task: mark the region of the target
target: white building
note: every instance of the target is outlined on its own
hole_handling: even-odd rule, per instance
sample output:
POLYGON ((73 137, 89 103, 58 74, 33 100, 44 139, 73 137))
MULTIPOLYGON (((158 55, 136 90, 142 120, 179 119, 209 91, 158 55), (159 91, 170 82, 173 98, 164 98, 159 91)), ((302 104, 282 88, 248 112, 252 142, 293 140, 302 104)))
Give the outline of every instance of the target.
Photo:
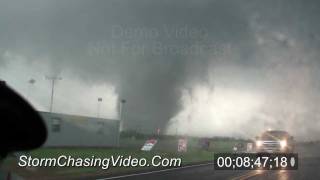
POLYGON ((117 146, 119 135, 119 121, 117 120, 106 119, 80 116, 62 114, 45 112, 39 112, 43 118, 47 126, 48 133, 48 137, 46 143, 45 141, 44 147, 106 147, 110 147, 117 146))

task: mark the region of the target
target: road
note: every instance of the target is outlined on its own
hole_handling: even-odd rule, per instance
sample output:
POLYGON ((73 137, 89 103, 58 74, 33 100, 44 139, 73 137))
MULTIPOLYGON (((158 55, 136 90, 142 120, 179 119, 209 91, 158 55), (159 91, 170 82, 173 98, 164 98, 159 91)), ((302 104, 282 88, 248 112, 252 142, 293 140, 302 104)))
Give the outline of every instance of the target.
POLYGON ((242 180, 246 179, 255 180, 277 180, 275 179, 284 180, 293 180, 291 179, 303 180, 307 179, 310 180, 314 179, 316 180, 320 179, 320 157, 315 158, 311 157, 307 157, 299 159, 299 169, 294 171, 287 171, 283 170, 277 171, 263 171, 259 170, 247 171, 222 171, 214 170, 213 164, 206 164, 168 170, 153 171, 149 172, 133 174, 125 175, 121 176, 109 177, 104 178, 102 177, 97 178, 97 180, 150 180, 148 179, 157 180, 206 180, 219 179, 242 180))
POLYGON ((264 171, 260 170, 244 171, 224 171, 214 170, 213 163, 190 166, 179 168, 159 170, 148 172, 125 175, 120 176, 108 177, 98 177, 94 179, 99 180, 150 180, 148 179, 157 180, 208 180, 219 179, 242 180, 246 179, 255 180, 296 180, 320 180, 320 155, 315 155, 315 152, 319 153, 318 147, 313 149, 312 151, 303 149, 299 151, 299 166, 298 170, 293 170, 289 171, 283 170, 264 171))

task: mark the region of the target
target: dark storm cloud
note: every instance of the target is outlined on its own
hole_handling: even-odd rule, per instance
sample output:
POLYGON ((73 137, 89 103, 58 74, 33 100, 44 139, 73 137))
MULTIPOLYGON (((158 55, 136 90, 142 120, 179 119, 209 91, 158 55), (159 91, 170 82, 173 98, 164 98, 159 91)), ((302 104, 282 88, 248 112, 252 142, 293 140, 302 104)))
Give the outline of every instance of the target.
MULTIPOLYGON (((319 8, 317 1, 310 1, 306 3, 299 1, 258 1, 152 1, 148 0, 128 1, 120 1, 37 1, 19 2, 9 1, 0 3, 0 52, 13 51, 28 57, 28 59, 44 59, 56 74, 66 69, 71 71, 90 86, 103 82, 108 82, 114 84, 120 97, 127 99, 125 118, 132 122, 131 126, 143 126, 149 130, 158 127, 164 127, 170 118, 176 114, 180 108, 179 103, 181 87, 189 88, 192 84, 200 82, 209 83, 208 75, 214 66, 227 62, 239 67, 240 71, 252 68, 264 67, 269 66, 268 57, 261 58, 261 50, 256 38, 268 39, 268 46, 272 40, 282 51, 290 45, 291 39, 302 42, 309 49, 317 49, 320 43, 316 41, 319 35, 319 27, 317 23, 319 8), (231 47, 232 59, 224 59, 220 62, 216 60, 231 47), (275 35, 271 33, 270 38, 265 36, 272 31, 279 31, 287 36, 275 35)), ((263 73, 257 73, 258 77, 247 77, 257 80, 264 78, 263 73)), ((250 86, 250 82, 241 82, 243 86, 250 86)))
POLYGON ((128 102, 126 106, 127 118, 145 123, 152 127, 158 126, 163 127, 168 120, 178 111, 179 93, 179 88, 190 77, 202 79, 208 65, 207 58, 185 49, 196 43, 205 46, 202 51, 223 51, 223 43, 238 43, 243 38, 249 36, 246 22, 242 15, 241 9, 237 8, 235 4, 222 2, 203 2, 199 3, 176 1, 153 2, 147 1, 136 2, 126 1, 97 1, 89 3, 84 1, 71 2, 33 1, 20 3, 14 2, 2 3, 2 23, 5 28, 2 32, 1 47, 7 49, 12 49, 28 56, 49 56, 49 64, 56 70, 67 68, 71 69, 90 84, 106 81, 114 83, 121 98, 126 98, 128 102), (174 47, 174 50, 162 50, 155 53, 149 49, 145 50, 142 54, 130 49, 139 45, 147 48, 159 46, 166 48, 174 47), (129 44, 128 50, 117 52, 125 43, 129 44), (136 31, 143 28, 143 33, 125 34, 129 31, 136 31), (106 46, 116 46, 115 50, 107 51, 106 46), (151 36, 146 35, 153 30, 158 34, 151 36), (187 31, 198 31, 193 35, 189 35, 187 31), (103 50, 96 52, 97 47, 103 50))

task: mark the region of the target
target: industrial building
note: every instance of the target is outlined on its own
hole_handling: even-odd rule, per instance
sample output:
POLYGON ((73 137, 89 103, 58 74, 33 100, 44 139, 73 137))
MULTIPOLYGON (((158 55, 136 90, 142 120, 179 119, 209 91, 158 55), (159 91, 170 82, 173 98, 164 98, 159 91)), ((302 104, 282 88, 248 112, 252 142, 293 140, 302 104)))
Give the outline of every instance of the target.
POLYGON ((48 133, 48 137, 46 143, 45 141, 44 147, 112 147, 117 146, 118 142, 119 134, 119 121, 117 120, 99 118, 71 115, 62 114, 46 112, 39 112, 43 118, 47 126, 48 133))

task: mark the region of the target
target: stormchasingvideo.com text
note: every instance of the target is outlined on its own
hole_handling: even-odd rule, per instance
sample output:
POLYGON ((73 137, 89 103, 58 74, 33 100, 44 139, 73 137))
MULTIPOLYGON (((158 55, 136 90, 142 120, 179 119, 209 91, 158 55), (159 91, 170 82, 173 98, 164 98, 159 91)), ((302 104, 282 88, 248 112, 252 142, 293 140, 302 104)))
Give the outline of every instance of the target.
POLYGON ((159 155, 154 155, 151 159, 143 158, 138 158, 131 156, 112 156, 105 158, 97 157, 93 156, 89 157, 77 157, 62 155, 52 158, 41 158, 23 155, 18 158, 18 166, 23 167, 101 167, 101 169, 106 170, 113 167, 180 167, 182 163, 181 158, 166 158, 159 155))

